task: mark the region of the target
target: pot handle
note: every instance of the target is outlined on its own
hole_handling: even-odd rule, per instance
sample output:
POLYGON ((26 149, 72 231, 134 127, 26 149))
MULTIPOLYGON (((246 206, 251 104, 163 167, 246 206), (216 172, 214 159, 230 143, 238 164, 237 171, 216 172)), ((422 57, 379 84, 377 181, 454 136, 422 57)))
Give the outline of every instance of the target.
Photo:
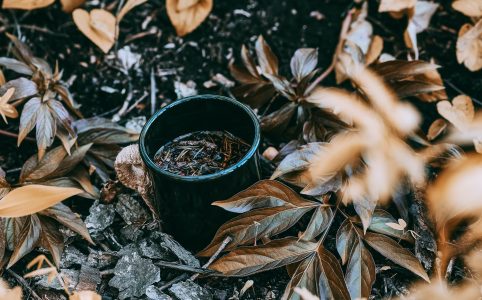
POLYGON ((158 213, 154 206, 153 201, 154 194, 153 191, 152 183, 148 174, 147 169, 142 160, 139 152, 139 148, 137 144, 133 144, 122 149, 117 155, 115 163, 115 171, 120 182, 125 186, 138 192, 141 196, 149 208, 156 219, 158 218, 158 213))

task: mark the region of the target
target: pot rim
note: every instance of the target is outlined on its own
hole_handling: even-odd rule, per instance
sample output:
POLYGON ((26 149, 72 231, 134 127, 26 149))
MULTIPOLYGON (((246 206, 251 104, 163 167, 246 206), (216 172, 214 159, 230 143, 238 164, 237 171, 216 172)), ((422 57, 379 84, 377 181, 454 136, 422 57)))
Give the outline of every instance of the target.
POLYGON ((142 160, 148 167, 156 172, 172 179, 174 179, 189 182, 196 182, 212 180, 222 177, 231 173, 249 161, 255 154, 260 144, 261 134, 260 125, 256 114, 246 105, 233 98, 218 95, 208 94, 203 94, 182 98, 166 106, 158 111, 147 121, 142 130, 139 139, 139 147, 142 160), (210 100, 227 102, 241 108, 244 112, 248 114, 254 126, 254 139, 248 152, 239 161, 228 168, 212 174, 196 176, 185 176, 174 174, 160 168, 147 153, 145 142, 145 138, 154 121, 158 119, 163 113, 176 106, 184 104, 191 101, 208 101, 210 100))

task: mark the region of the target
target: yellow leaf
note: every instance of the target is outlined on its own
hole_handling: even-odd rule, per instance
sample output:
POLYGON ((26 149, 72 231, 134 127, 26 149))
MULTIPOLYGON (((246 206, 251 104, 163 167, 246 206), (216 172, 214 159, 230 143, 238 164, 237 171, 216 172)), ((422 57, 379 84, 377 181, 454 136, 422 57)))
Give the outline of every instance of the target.
POLYGON ((22 291, 21 287, 18 286, 11 289, 8 284, 7 282, 2 279, 0 279, 0 299, 17 300, 21 300, 22 298, 22 291))
POLYGON ((90 13, 82 9, 76 9, 73 13, 74 22, 81 32, 86 36, 105 53, 108 53, 114 44, 116 37, 116 18, 108 11, 101 9, 93 9, 90 13))
POLYGON ((124 16, 131 10, 137 6, 147 2, 147 0, 128 0, 127 2, 122 8, 117 16, 117 23, 120 23, 124 16))
POLYGON ((18 113, 16 109, 13 105, 9 104, 8 102, 11 98, 15 92, 15 88, 12 87, 5 92, 5 94, 0 97, 0 114, 5 122, 6 123, 8 123, 6 117, 12 118, 16 118, 18 117, 18 113))
POLYGON ((72 196, 82 193, 82 190, 75 188, 69 188, 52 186, 36 185, 26 185, 10 191, 0 202, 0 217, 19 217, 33 214, 48 208, 72 196))
POLYGON ((462 63, 471 71, 477 71, 482 69, 482 19, 477 22, 475 26, 468 24, 463 25, 459 32, 456 48, 457 61, 461 64, 462 63))
POLYGON ((470 17, 481 17, 482 15, 482 1, 478 0, 458 0, 452 3, 452 7, 456 10, 470 17))
POLYGON ((199 0, 195 1, 189 0, 166 0, 166 5, 167 13, 172 23, 175 28, 178 35, 183 36, 191 32, 195 29, 204 21, 211 11, 213 4, 213 0, 199 0))
POLYGON ((54 0, 4 0, 2 6, 3 9, 16 9, 31 10, 46 7, 50 5, 56 1, 54 0))
POLYGON ((62 4, 62 8, 64 12, 70 13, 75 9, 81 6, 85 1, 86 0, 60 0, 61 4, 62 4))
POLYGON ((75 292, 71 295, 69 296, 69 300, 100 300, 102 299, 100 295, 92 291, 89 291, 85 290, 83 291, 75 292))

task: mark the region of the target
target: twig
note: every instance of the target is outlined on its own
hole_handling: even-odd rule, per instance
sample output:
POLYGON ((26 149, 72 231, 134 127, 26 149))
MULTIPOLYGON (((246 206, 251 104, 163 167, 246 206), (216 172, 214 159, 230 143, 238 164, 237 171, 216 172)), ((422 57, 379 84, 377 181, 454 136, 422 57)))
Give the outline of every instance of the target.
POLYGON ((211 273, 214 271, 203 268, 194 267, 187 265, 180 264, 176 263, 163 261, 161 261, 154 263, 157 265, 161 267, 165 267, 167 268, 196 273, 206 274, 207 273, 211 273))
MULTIPOLYGON (((447 80, 443 80, 443 82, 450 86, 451 88, 457 92, 457 93, 466 95, 466 93, 453 84, 451 81, 447 80)), ((471 96, 472 101, 481 106, 482 106, 482 101, 476 99, 472 97, 471 96)))
POLYGON ((42 300, 42 298, 33 290, 25 279, 20 276, 10 269, 7 269, 7 271, 11 276, 15 278, 17 282, 21 284, 23 287, 29 291, 31 296, 36 299, 38 300, 42 300))
POLYGON ((133 97, 132 86, 131 82, 130 77, 131 76, 127 75, 128 85, 128 93, 119 111, 112 117, 112 121, 114 122, 118 122, 122 116, 124 116, 129 107, 129 105, 133 97))
MULTIPOLYGON (((13 133, 5 130, 1 130, 0 128, 0 135, 1 135, 14 138, 18 138, 18 134, 13 133)), ((30 137, 25 137, 24 141, 25 140, 31 142, 35 142, 35 139, 34 139, 30 137)))
POLYGON ((349 11, 343 22, 339 37, 339 40, 334 52, 331 64, 323 73, 312 82, 306 92, 308 94, 335 69, 335 68, 339 53, 342 51, 346 36, 349 30, 352 19, 353 11, 349 11))
POLYGON ((150 77, 150 97, 151 111, 151 115, 154 115, 156 108, 156 93, 157 89, 156 84, 154 70, 155 69, 151 68, 150 77))
POLYGON ((188 278, 189 276, 185 273, 181 275, 176 277, 165 284, 159 288, 159 291, 163 291, 171 286, 176 283, 184 280, 188 278))
MULTIPOLYGON (((229 236, 227 236, 223 241, 222 243, 216 251, 211 257, 208 261, 208 262, 203 265, 202 268, 208 268, 212 263, 220 254, 233 239, 229 236)), ((191 278, 191 280, 195 280, 200 274, 198 273, 196 274, 194 274, 191 278)))
MULTIPOLYGON (((220 254, 232 240, 233 239, 229 236, 224 239, 224 240, 217 250, 209 260, 202 267, 202 269, 207 269, 210 265, 220 254)), ((159 288, 160 292, 168 288, 174 284, 181 281, 188 279, 189 277, 186 273, 176 277, 159 288)), ((191 281, 192 280, 195 280, 200 274, 201 273, 197 273, 190 277, 191 281)))

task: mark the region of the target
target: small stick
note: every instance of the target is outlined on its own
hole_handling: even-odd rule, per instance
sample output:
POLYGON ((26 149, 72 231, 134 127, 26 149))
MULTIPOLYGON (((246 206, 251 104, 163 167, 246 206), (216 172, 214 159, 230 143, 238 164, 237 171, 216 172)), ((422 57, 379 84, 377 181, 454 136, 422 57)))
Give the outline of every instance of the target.
POLYGON ((151 111, 151 115, 154 115, 156 108, 156 94, 157 90, 155 78, 154 70, 155 69, 151 68, 150 77, 150 97, 151 111))
MULTIPOLYGON (((18 138, 18 135, 14 133, 4 130, 0 130, 0 135, 4 135, 5 136, 14 138, 18 138)), ((30 137, 25 137, 24 141, 25 140, 31 142, 35 142, 36 140, 30 137)))
POLYGON ((163 261, 160 261, 156 263, 155 264, 161 267, 164 267, 178 270, 190 272, 195 273, 201 273, 203 274, 210 273, 213 271, 206 269, 202 268, 194 267, 187 265, 163 261))
MULTIPOLYGON (((226 247, 233 239, 229 236, 227 236, 223 241, 222 243, 216 251, 211 257, 208 261, 208 262, 203 265, 202 268, 204 269, 208 268, 226 247)), ((194 280, 201 274, 198 273, 196 274, 195 274, 189 279, 194 280)))
MULTIPOLYGON (((207 269, 211 264, 220 254, 225 248, 232 240, 231 236, 227 236, 217 250, 209 260, 202 267, 202 269, 207 269)), ((162 291, 168 288, 174 284, 181 281, 188 279, 190 277, 186 274, 182 274, 182 275, 176 277, 158 289, 162 291)), ((201 273, 197 273, 192 276, 191 276, 190 280, 195 280, 200 274, 201 273)))
POLYGON ((7 269, 7 272, 12 276, 26 289, 31 293, 30 295, 34 298, 38 300, 42 300, 42 298, 33 290, 25 279, 20 276, 10 269, 7 269))

